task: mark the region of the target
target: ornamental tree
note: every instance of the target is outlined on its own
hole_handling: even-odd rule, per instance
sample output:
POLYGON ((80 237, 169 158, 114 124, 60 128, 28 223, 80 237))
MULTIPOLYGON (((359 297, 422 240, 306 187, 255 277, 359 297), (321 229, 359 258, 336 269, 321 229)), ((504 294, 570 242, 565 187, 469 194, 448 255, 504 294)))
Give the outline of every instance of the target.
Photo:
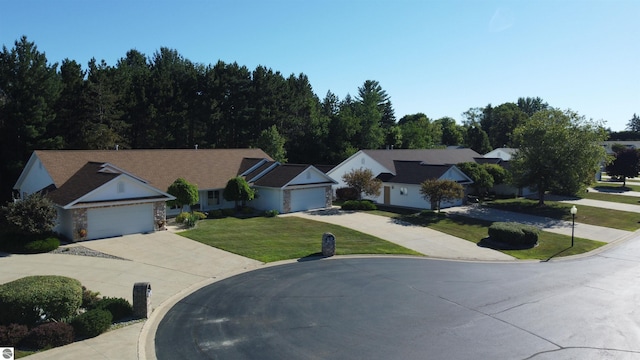
POLYGON ((17 234, 34 235, 46 234, 51 232, 56 224, 57 212, 51 200, 38 193, 33 193, 24 199, 9 203, 0 209, 2 216, 0 216, 0 222, 4 223, 4 228, 9 231, 17 234))
POLYGON ((450 179, 429 179, 421 183, 420 192, 425 200, 430 202, 432 207, 435 205, 438 213, 440 212, 441 203, 464 198, 464 189, 462 185, 450 179))
POLYGON ((229 180, 223 192, 223 196, 225 200, 230 201, 234 201, 236 209, 238 207, 238 203, 241 201, 243 206, 245 206, 247 201, 253 200, 255 197, 255 190, 250 187, 246 180, 243 177, 239 176, 229 180))
POLYGON ((181 208, 181 213, 185 204, 190 206, 196 204, 199 200, 198 189, 196 185, 190 183, 183 178, 178 178, 170 185, 167 191, 169 194, 175 196, 176 198, 172 203, 181 208))
POLYGON ((381 181, 373 176, 373 172, 369 169, 359 168, 361 169, 354 169, 342 176, 342 180, 350 187, 356 189, 359 199, 361 198, 363 193, 370 196, 380 196, 382 184, 381 181))

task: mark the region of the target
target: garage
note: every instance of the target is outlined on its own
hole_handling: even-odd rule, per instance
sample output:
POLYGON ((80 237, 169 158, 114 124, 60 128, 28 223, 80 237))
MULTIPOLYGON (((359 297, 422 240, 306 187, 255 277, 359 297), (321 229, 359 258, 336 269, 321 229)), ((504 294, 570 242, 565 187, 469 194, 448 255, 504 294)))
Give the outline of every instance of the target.
POLYGON ((153 203, 143 204, 97 208, 92 208, 87 211, 87 239, 97 239, 124 235, 129 234, 150 232, 154 230, 153 215, 153 203))
POLYGON ((316 187, 314 188, 296 189, 291 191, 291 212, 304 211, 313 209, 326 208, 326 196, 325 187, 316 187))

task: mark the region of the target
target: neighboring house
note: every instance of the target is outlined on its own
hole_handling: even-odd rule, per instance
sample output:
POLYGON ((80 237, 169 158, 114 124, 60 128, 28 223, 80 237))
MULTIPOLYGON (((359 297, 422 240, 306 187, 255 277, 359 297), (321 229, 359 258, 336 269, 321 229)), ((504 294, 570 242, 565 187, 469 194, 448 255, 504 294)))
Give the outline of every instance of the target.
POLYGON ((166 192, 170 184, 180 177, 197 186, 200 202, 194 207, 203 211, 215 209, 233 207, 235 203, 225 201, 222 194, 228 180, 246 172, 259 163, 271 163, 269 170, 253 174, 249 180, 266 199, 259 198, 249 205, 262 210, 276 209, 280 212, 299 211, 317 207, 322 204, 326 207, 331 205, 331 198, 327 199, 332 180, 311 166, 297 166, 274 163, 268 155, 259 149, 158 149, 152 150, 65 150, 54 151, 42 150, 34 151, 14 187, 19 199, 35 192, 45 192, 56 205, 58 212, 58 223, 55 230, 72 240, 94 239, 136 233, 143 233, 163 229, 167 214, 178 213, 179 209, 167 209, 166 201, 175 199, 166 192), (269 175, 278 180, 268 183, 269 175), (267 195, 278 192, 280 197, 267 195))
MULTIPOLYGON (((510 161, 517 151, 519 149, 513 148, 497 148, 484 155, 484 163, 494 163, 499 165, 508 170, 510 170, 510 161)), ((523 188, 519 188, 509 184, 497 184, 490 191, 496 194, 501 195, 525 197, 532 195, 537 194, 536 190, 529 187, 523 188)))
MULTIPOLYGON (((333 189, 346 186, 342 179, 343 175, 355 169, 370 169, 374 175, 383 181, 383 190, 380 196, 371 199, 383 204, 431 209, 431 204, 423 198, 419 191, 419 184, 428 179, 451 179, 465 185, 471 184, 471 180, 453 165, 463 162, 474 162, 483 156, 470 149, 448 148, 446 149, 429 149, 361 150, 327 172, 328 175, 337 182, 333 189)), ((442 204, 442 208, 464 203, 463 200, 450 204, 442 204)))

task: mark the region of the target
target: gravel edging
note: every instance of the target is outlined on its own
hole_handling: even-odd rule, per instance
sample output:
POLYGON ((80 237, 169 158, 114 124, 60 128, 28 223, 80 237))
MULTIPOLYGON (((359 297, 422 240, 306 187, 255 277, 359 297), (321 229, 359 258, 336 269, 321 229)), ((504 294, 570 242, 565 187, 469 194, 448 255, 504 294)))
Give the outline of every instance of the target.
POLYGON ((79 245, 75 245, 73 246, 60 247, 48 253, 57 254, 62 254, 84 256, 95 257, 112 259, 123 260, 129 260, 127 259, 112 255, 93 250, 83 246, 79 245))

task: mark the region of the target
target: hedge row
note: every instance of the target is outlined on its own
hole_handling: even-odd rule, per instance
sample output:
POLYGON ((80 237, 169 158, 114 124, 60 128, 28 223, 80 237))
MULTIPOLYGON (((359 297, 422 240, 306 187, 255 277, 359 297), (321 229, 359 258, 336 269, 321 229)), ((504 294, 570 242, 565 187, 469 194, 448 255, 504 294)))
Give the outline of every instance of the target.
POLYGON ((540 231, 539 229, 533 226, 512 222, 495 222, 488 228, 488 234, 491 240, 497 242, 509 245, 515 248, 529 248, 534 246, 537 244, 540 231))
POLYGON ((376 210, 377 206, 370 201, 368 200, 349 200, 344 203, 341 207, 344 210, 376 210))

